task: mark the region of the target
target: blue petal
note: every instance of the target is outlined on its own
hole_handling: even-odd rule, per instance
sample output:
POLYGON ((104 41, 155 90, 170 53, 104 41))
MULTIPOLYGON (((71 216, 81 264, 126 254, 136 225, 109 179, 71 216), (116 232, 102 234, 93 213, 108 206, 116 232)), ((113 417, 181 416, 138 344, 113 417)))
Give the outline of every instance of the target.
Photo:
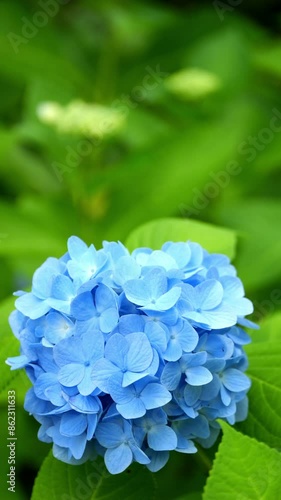
POLYGON ((175 362, 170 362, 165 365, 161 377, 161 383, 169 390, 175 390, 179 383, 181 378, 182 373, 180 367, 179 363, 175 362))
POLYGON ((186 382, 191 385, 198 386, 200 386, 208 383, 212 380, 213 376, 212 376, 211 372, 204 367, 200 366, 195 366, 197 367, 192 367, 187 369, 186 374, 186 382))
POLYGON ((169 402, 172 398, 171 394, 165 387, 158 383, 150 383, 141 391, 141 398, 145 405, 148 410, 163 406, 169 402))
POLYGON ((182 354, 182 348, 177 338, 169 340, 167 348, 163 354, 163 359, 174 362, 179 360, 182 354))
POLYGON ((147 464, 147 468, 152 472, 157 472, 161 469, 167 464, 169 457, 169 452, 156 452, 153 450, 147 449, 146 452, 147 456, 149 457, 151 461, 150 464, 147 464))
POLYGON ((147 438, 149 447, 156 451, 165 451, 174 450, 177 446, 177 438, 176 434, 173 429, 166 425, 158 425, 153 427, 148 433, 147 438))
POLYGON ((92 379, 91 376, 92 368, 89 364, 89 366, 84 366, 84 374, 83 378, 80 383, 77 384, 77 387, 81 395, 86 396, 90 395, 94 390, 96 387, 95 383, 92 379))
POLYGON ((218 306, 221 302, 223 298, 223 292, 224 294, 223 288, 220 282, 215 280, 206 280, 195 288, 196 297, 197 297, 196 301, 200 306, 202 310, 211 310, 218 306))
POLYGON ((81 350, 81 342, 79 338, 68 338, 63 340, 56 345, 53 350, 54 359, 57 365, 60 367, 70 363, 84 363, 84 358, 83 354, 81 350))
POLYGON ((151 345, 156 348, 161 352, 165 351, 167 347, 167 336, 166 332, 160 325, 153 321, 148 321, 145 325, 145 332, 149 340, 151 345))
POLYGON ((100 445, 106 448, 114 448, 120 445, 125 438, 125 436, 121 427, 121 426, 115 423, 99 423, 97 427, 95 435, 100 445))
POLYGON ((100 359, 92 366, 92 373, 91 377, 94 384, 102 391, 109 393, 108 384, 110 377, 120 373, 120 369, 108 360, 106 359, 100 359))
POLYGON ((77 394, 77 395, 69 397, 68 402, 71 408, 79 412, 87 414, 93 414, 98 413, 101 409, 101 405, 100 400, 96 397, 91 396, 85 397, 80 394, 77 394))
POLYGON ((80 321, 83 321, 91 319, 91 317, 95 315, 95 309, 93 300, 93 296, 91 292, 83 292, 73 299, 72 303, 71 304, 71 315, 76 319, 80 321))
POLYGON ((61 275, 59 275, 55 277, 53 281, 51 293, 53 298, 67 301, 74 297, 75 291, 73 284, 73 282, 67 276, 61 275))
POLYGON ((188 352, 190 352, 194 350, 197 345, 198 341, 198 334, 194 328, 186 321, 185 320, 182 329, 178 332, 177 336, 183 351, 188 352))
POLYGON ((234 368, 228 368, 223 374, 223 383, 225 387, 229 390, 233 392, 238 392, 242 391, 247 390, 250 388, 251 384, 250 379, 242 372, 241 371, 234 368))
POLYGON ((218 306, 218 309, 214 309, 211 311, 204 311, 202 314, 202 322, 208 324, 211 329, 218 329, 227 328, 235 325, 237 318, 237 316, 233 313, 233 309, 226 305, 218 306))
POLYGON ((103 314, 101 315, 100 320, 100 327, 101 331, 105 333, 109 333, 114 329, 118 322, 119 317, 118 310, 115 308, 110 308, 106 310, 105 310, 103 314))
POLYGON ((141 398, 135 397, 133 397, 131 401, 123 404, 116 404, 116 407, 118 411, 124 418, 128 420, 128 419, 139 418, 145 415, 146 411, 145 405, 141 398))
POLYGON ((147 369, 146 371, 138 372, 132 372, 128 371, 123 374, 123 376, 122 387, 127 388, 125 387, 129 386, 139 380, 149 375, 149 371, 147 369))
POLYGON ((126 338, 121 335, 117 333, 109 338, 106 344, 105 349, 105 357, 116 365, 123 369, 125 366, 125 359, 129 350, 130 345, 127 340, 129 336, 126 338))
POLYGON ((122 380, 123 378, 121 372, 119 377, 118 375, 115 377, 111 378, 108 382, 108 389, 111 396, 113 400, 117 403, 124 404, 130 402, 134 397, 134 388, 124 387, 122 387, 122 380))
POLYGON ((44 300, 40 300, 31 293, 26 293, 21 296, 15 301, 15 305, 18 310, 23 314, 31 318, 32 319, 36 319, 40 317, 45 315, 51 308, 44 300))
POLYGON ((126 296, 129 301, 138 305, 143 306, 148 303, 149 303, 151 298, 150 291, 146 283, 143 279, 140 279, 136 280, 131 280, 125 283, 123 288, 126 296))
POLYGON ((68 252, 69 254, 72 259, 79 260, 81 256, 82 255, 88 250, 88 246, 79 238, 76 236, 71 236, 68 240, 68 252))
POLYGON ((139 463, 145 465, 149 464, 150 463, 150 459, 148 457, 139 447, 132 443, 130 443, 130 447, 133 453, 134 460, 139 463))
POLYGON ((129 371, 137 372, 141 371, 146 370, 151 363, 153 359, 153 352, 150 344, 145 334, 143 333, 134 333, 127 336, 126 338, 129 343, 129 350, 127 354, 127 359, 126 366, 129 371))
POLYGON ((104 458, 106 467, 111 474, 117 474, 123 472, 131 463, 133 459, 133 454, 130 448, 127 444, 122 443, 117 447, 113 449, 107 449, 104 458))
POLYGON ((58 379, 62 385, 63 385, 67 387, 71 387, 75 386, 80 383, 84 376, 85 370, 85 369, 84 365, 72 363, 71 363, 62 367, 59 371, 58 375, 58 379))
POLYGON ((104 354, 104 339, 102 333, 98 331, 93 332, 89 331, 81 336, 82 344, 82 350, 84 359, 88 361, 91 360, 91 362, 96 361, 101 358, 104 354))
POLYGON ((78 436, 86 430, 87 426, 87 420, 86 416, 80 413, 76 413, 72 411, 62 414, 60 425, 60 431, 62 435, 71 437, 74 436, 78 436))

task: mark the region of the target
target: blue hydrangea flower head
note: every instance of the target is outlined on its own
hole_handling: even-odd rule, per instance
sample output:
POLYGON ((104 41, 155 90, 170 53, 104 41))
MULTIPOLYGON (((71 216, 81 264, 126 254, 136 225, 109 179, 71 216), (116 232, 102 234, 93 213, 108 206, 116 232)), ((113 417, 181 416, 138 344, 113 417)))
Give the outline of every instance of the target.
POLYGON ((247 393, 251 382, 245 373, 248 363, 243 347, 251 339, 241 326, 252 325, 245 316, 253 312, 252 302, 245 297, 243 285, 228 258, 223 255, 209 253, 196 242, 166 242, 160 249, 138 248, 131 253, 121 242, 104 242, 101 249, 89 246, 76 236, 69 238, 67 253, 59 259, 51 257, 34 273, 31 292, 17 292, 16 309, 10 316, 10 327, 20 343, 20 355, 6 360, 12 370, 24 368, 33 385, 26 395, 24 407, 40 424, 38 439, 53 444, 53 456, 69 464, 79 464, 103 455, 107 469, 113 474, 121 473, 134 461, 144 465, 152 472, 160 470, 168 461, 170 452, 197 453, 196 443, 206 447, 212 446, 221 429, 216 419, 223 419, 232 424, 246 418, 248 409, 247 393))

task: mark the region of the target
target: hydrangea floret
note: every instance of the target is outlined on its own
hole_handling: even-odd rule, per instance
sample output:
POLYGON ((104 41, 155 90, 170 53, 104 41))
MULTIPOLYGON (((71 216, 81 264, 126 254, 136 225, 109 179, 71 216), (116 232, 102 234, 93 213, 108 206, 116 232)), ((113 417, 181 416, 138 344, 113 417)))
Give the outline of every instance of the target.
POLYGON ((79 464, 103 455, 107 470, 113 474, 121 473, 134 461, 144 465, 153 472, 160 470, 168 461, 170 451, 195 454, 197 443, 205 447, 211 447, 220 432, 219 418, 233 424, 246 418, 248 405, 247 393, 250 387, 250 381, 246 374, 248 360, 242 346, 250 342, 250 337, 241 327, 254 325, 244 317, 254 312, 251 301, 244 297, 244 289, 234 267, 225 255, 207 253, 197 242, 166 242, 159 251, 140 247, 131 253, 121 242, 105 242, 99 251, 92 245, 88 246, 75 235, 68 240, 68 252, 60 258, 50 258, 34 273, 31 292, 17 292, 16 309, 10 316, 10 325, 21 346, 21 355, 6 360, 12 369, 24 368, 32 383, 25 399, 25 408, 41 424, 38 435, 40 440, 53 444, 53 455, 66 463, 79 464))

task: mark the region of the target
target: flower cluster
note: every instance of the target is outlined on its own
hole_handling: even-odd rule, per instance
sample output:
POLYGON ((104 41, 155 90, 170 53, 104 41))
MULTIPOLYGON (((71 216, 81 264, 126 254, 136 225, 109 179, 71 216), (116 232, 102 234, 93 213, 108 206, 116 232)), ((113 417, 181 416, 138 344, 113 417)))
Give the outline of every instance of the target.
POLYGON ((100 455, 104 456, 106 466, 112 474, 121 473, 134 461, 144 464, 152 471, 157 471, 166 464, 171 450, 187 453, 196 453, 196 442, 207 447, 213 444, 219 432, 218 417, 232 423, 245 419, 247 412, 247 392, 251 383, 246 375, 247 359, 242 347, 251 340, 241 327, 252 325, 245 317, 253 311, 252 303, 244 296, 243 286, 228 258, 219 254, 210 254, 198 244, 190 242, 166 242, 161 249, 139 248, 130 253, 121 243, 105 242, 99 251, 92 245, 88 246, 76 236, 68 240, 68 252, 60 259, 50 258, 34 273, 31 293, 17 292, 16 309, 10 316, 10 324, 21 345, 21 355, 6 361, 13 369, 24 368, 33 385, 26 395, 25 409, 40 422, 39 439, 53 444, 54 456, 67 463, 78 464, 100 455))

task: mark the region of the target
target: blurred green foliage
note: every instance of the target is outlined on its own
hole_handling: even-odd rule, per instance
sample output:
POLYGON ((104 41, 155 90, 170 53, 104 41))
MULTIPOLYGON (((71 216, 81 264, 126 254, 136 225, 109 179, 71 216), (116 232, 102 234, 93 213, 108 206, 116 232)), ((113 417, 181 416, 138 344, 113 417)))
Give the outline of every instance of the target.
MULTIPOLYGON (((140 224, 159 217, 188 217, 234 229, 238 235, 237 267, 247 293, 263 316, 280 308, 280 299, 272 298, 272 290, 279 290, 281 273, 281 206, 280 191, 281 169, 281 38, 254 18, 269 6, 267 2, 252 3, 225 11, 223 22, 212 3, 175 6, 158 2, 73 0, 68 2, 56 0, 13 0, 0 2, 0 115, 0 254, 1 278, 0 299, 6 299, 16 289, 28 287, 34 270, 50 255, 59 256, 64 253, 67 237, 73 233, 98 246, 103 239, 125 241, 129 233, 140 224), (73 103, 82 102, 80 115, 65 115, 63 128, 46 103, 56 103, 58 109, 73 109, 73 103), (106 118, 94 115, 94 104, 106 108, 106 118), (101 131, 92 135, 86 123, 93 112, 93 129, 101 131), (122 127, 111 127, 117 112, 121 115, 122 127)), ((18 411, 31 451, 27 457, 19 452, 19 471, 26 471, 24 461, 29 460, 30 473, 38 468, 49 447, 36 441, 36 425, 18 411)), ((3 325, 12 306, 10 299, 1 308, 3 325)), ((28 480, 23 490, 21 498, 28 498, 28 480)), ((276 6, 274 30, 281 17, 276 6)))

